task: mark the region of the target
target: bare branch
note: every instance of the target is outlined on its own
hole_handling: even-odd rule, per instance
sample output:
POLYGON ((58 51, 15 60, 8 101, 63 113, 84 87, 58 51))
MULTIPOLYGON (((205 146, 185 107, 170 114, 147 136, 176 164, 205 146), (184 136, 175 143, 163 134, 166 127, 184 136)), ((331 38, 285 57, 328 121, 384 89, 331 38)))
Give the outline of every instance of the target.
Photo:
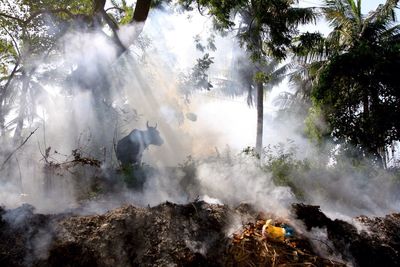
POLYGON ((27 24, 38 16, 44 14, 50 14, 65 13, 71 17, 75 16, 74 15, 73 13, 66 9, 53 9, 49 10, 43 9, 45 10, 39 10, 33 13, 32 14, 25 22, 25 24, 27 24))
POLYGON ((22 145, 20 145, 9 154, 9 156, 5 159, 0 168, 0 170, 4 170, 3 169, 5 165, 14 154, 22 147, 23 147, 33 134, 37 131, 39 127, 38 127, 33 131, 32 131, 28 137, 20 144, 22 145))
POLYGON ((21 56, 21 53, 19 49, 18 44, 13 35, 8 31, 6 27, 2 26, 2 27, 6 32, 12 40, 13 43, 16 51, 17 51, 18 55, 21 56))
POLYGON ((24 20, 14 16, 4 13, 0 12, 0 17, 4 17, 10 19, 16 20, 21 23, 22 23, 26 22, 24 20))
POLYGON ((126 51, 127 48, 124 46, 119 38, 118 33, 119 28, 117 24, 112 20, 106 12, 106 11, 103 10, 101 13, 105 21, 112 31, 113 35, 112 40, 113 38, 113 40, 119 48, 120 50, 120 54, 121 54, 126 51))
POLYGON ((75 16, 72 12, 67 9, 42 9, 32 13, 26 20, 7 14, 3 13, 0 13, 0 17, 4 17, 6 18, 15 20, 19 22, 24 25, 28 24, 29 23, 37 17, 43 14, 53 14, 64 13, 70 16, 70 17, 74 17, 75 16))
POLYGON ((117 10, 121 13, 125 12, 125 10, 121 8, 117 7, 113 6, 115 7, 111 7, 104 10, 107 12, 111 10, 117 10))
POLYGON ((4 86, 0 95, 0 108, 1 110, 1 106, 4 100, 4 98, 6 94, 8 88, 11 83, 11 82, 15 75, 18 70, 18 68, 20 64, 20 59, 19 57, 9 77, 8 78, 7 82, 4 86))

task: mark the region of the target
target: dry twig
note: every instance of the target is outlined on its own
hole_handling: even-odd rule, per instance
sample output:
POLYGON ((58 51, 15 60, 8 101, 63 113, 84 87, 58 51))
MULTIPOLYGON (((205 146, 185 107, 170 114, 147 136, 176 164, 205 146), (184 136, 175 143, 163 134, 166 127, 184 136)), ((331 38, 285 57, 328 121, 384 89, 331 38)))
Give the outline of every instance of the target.
POLYGON ((19 149, 23 147, 33 134, 37 131, 39 127, 38 127, 33 131, 32 131, 28 137, 20 144, 22 145, 20 145, 10 153, 8 157, 5 159, 0 168, 0 170, 4 170, 2 169, 6 166, 5 165, 10 159, 19 149))

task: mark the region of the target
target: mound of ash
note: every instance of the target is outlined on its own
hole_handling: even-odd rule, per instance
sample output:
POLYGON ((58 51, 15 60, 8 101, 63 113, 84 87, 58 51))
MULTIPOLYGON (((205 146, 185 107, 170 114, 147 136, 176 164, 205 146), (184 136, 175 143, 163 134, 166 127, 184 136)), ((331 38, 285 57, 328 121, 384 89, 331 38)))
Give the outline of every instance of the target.
POLYGON ((34 207, 27 204, 25 204, 20 207, 12 210, 5 210, 0 206, 0 266, 32 266, 35 259, 39 257, 42 251, 47 251, 47 246, 45 246, 51 242, 43 242, 46 240, 52 240, 53 233, 50 224, 56 216, 38 214, 34 214, 34 207))
POLYGON ((354 218, 355 223, 361 226, 361 230, 359 230, 352 224, 338 219, 334 220, 329 219, 325 214, 323 214, 318 206, 312 206, 301 204, 293 204, 293 210, 298 219, 304 222, 307 230, 311 230, 313 227, 318 228, 326 228, 327 232, 328 238, 333 244, 336 250, 342 255, 343 259, 353 262, 357 266, 400 266, 400 214, 392 214, 382 217, 369 218, 364 216, 354 218))
MULTIPOLYGON (((267 218, 272 216, 262 216, 248 205, 242 205, 235 209, 224 206, 197 201, 183 205, 165 203, 155 207, 141 208, 130 206, 125 206, 100 215, 80 216, 72 213, 59 215, 47 215, 35 214, 32 206, 24 205, 19 208, 11 210, 0 209, 0 266, 146 266, 293 266, 343 266, 343 264, 321 257, 313 248, 309 240, 298 231, 288 222, 280 222, 275 217, 273 226, 267 218), (289 229, 290 236, 274 236, 277 232, 273 231, 285 228, 289 229), (240 222, 232 232, 234 221, 240 222)), ((351 261, 360 266, 398 266, 400 215, 395 214, 382 218, 372 218, 362 217, 356 218, 367 230, 359 231, 351 224, 338 220, 330 220, 317 207, 298 204, 293 209, 295 215, 310 229, 314 227, 326 228, 330 240, 345 261, 351 261)))

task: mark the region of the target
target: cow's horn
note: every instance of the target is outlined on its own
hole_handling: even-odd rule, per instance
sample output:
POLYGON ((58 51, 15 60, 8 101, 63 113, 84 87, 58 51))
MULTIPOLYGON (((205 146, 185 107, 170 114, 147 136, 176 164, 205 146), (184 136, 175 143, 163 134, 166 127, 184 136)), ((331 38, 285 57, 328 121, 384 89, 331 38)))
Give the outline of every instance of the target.
POLYGON ((147 120, 146 124, 147 128, 150 128, 149 123, 147 120))
POLYGON ((154 128, 156 129, 158 124, 156 122, 156 124, 154 128))

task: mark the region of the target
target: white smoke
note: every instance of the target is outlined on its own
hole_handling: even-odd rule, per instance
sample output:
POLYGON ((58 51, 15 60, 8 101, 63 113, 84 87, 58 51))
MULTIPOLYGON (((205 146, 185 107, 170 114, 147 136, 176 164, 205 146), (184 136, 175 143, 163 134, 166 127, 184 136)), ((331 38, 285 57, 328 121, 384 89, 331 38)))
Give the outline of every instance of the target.
MULTIPOLYGON (((194 48, 194 36, 207 33, 212 22, 206 18, 194 15, 189 23, 185 14, 174 14, 153 10, 144 27, 140 42, 117 60, 115 49, 103 34, 93 33, 71 32, 61 41, 62 55, 47 62, 36 62, 54 68, 57 75, 64 79, 77 69, 80 64, 85 66, 95 80, 110 82, 106 92, 76 87, 73 82, 44 84, 45 90, 38 99, 39 117, 34 123, 41 128, 12 159, 8 180, 0 184, 0 202, 7 207, 14 207, 26 202, 35 206, 39 212, 58 212, 81 205, 74 181, 84 182, 95 176, 114 177, 106 172, 107 168, 117 167, 114 151, 115 142, 135 128, 145 129, 147 120, 152 125, 157 124, 165 143, 160 147, 150 147, 145 153, 143 161, 161 170, 146 181, 143 192, 133 192, 125 189, 116 196, 109 196, 87 203, 87 211, 98 212, 126 203, 145 205, 155 205, 166 200, 182 203, 193 200, 197 194, 204 199, 215 198, 225 204, 253 203, 259 208, 285 215, 289 204, 297 200, 289 187, 275 185, 271 173, 257 165, 255 161, 236 158, 240 150, 255 143, 256 110, 247 106, 245 97, 231 98, 215 91, 206 91, 193 93, 188 103, 179 90, 179 76, 192 66, 202 54, 194 48), (57 171, 44 172, 43 166, 45 162, 42 155, 47 147, 51 147, 51 161, 58 164, 71 159, 71 150, 80 148, 84 155, 96 158, 107 163, 99 172, 82 168, 76 174, 63 169, 61 176, 57 171), (195 185, 188 189, 182 188, 182 175, 171 176, 168 168, 182 162, 190 155, 200 158, 195 185), (232 161, 217 159, 213 161, 202 159, 216 155, 227 147, 231 149, 232 161), (98 77, 99 69, 107 69, 106 77, 98 77), (189 113, 196 115, 196 120, 187 119, 189 113), (45 191, 50 180, 52 188, 50 192, 45 191), (146 49, 140 48, 141 43, 146 49)), ((324 169, 292 172, 295 183, 307 193, 309 202, 321 206, 333 216, 354 215, 364 211, 374 215, 399 210, 398 198, 393 198, 395 190, 383 174, 377 173, 375 179, 366 180, 348 165, 344 170, 333 175, 324 169)), ((317 162, 321 157, 299 132, 293 121, 275 123, 272 106, 268 103, 266 110, 264 143, 274 145, 289 138, 294 140, 300 151, 298 159, 308 158, 317 162)), ((210 72, 210 77, 221 77, 231 70, 232 55, 243 53, 232 36, 225 38, 216 37, 217 51, 210 53, 215 62, 210 72)), ((118 33, 125 44, 130 43, 135 30, 127 26, 118 33)), ((90 193, 89 185, 83 191, 90 193)))

